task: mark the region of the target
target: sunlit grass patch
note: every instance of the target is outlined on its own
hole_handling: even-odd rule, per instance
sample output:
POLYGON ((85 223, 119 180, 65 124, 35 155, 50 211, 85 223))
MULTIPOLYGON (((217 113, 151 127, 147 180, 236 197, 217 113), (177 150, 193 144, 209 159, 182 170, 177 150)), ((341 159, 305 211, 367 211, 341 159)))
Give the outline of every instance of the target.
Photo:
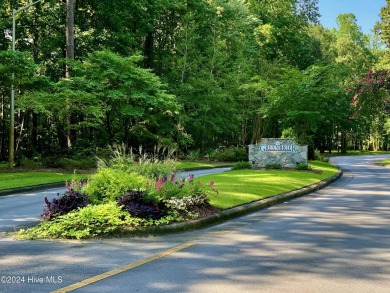
POLYGON ((0 173, 0 190, 4 190, 8 189, 24 187, 29 186, 33 186, 43 184, 53 183, 57 183, 69 181, 73 178, 78 179, 83 179, 89 176, 86 174, 79 174, 56 172, 10 172, 8 173, 0 173))
POLYGON ((337 172, 337 168, 325 162, 314 161, 310 163, 313 169, 322 171, 321 173, 297 171, 293 170, 240 170, 204 176, 201 177, 202 182, 207 182, 211 180, 215 181, 215 188, 219 190, 219 194, 214 194, 210 195, 210 201, 213 206, 223 209, 229 208, 258 200, 304 187, 315 183, 332 176, 337 172))

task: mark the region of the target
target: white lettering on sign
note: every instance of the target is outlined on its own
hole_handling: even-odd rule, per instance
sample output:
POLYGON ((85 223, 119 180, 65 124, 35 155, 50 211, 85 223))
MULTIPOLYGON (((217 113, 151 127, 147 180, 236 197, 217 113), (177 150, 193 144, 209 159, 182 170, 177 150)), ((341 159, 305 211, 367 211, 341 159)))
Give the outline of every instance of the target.
POLYGON ((296 148, 295 144, 283 144, 282 142, 278 141, 277 141, 273 144, 260 144, 259 146, 259 150, 262 151, 266 151, 285 152, 296 152, 296 148))

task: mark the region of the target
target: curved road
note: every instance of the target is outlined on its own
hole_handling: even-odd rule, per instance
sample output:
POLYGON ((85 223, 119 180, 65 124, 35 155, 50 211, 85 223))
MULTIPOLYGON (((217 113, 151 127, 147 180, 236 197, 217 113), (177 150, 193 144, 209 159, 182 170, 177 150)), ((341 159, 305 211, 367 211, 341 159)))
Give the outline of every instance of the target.
POLYGON ((43 241, 16 241, 0 235, 0 276, 24 276, 26 281, 18 284, 0 283, 0 292, 48 292, 65 287, 65 291, 84 292, 275 292, 359 292, 389 292, 390 284, 390 169, 371 165, 375 161, 384 157, 338 157, 331 160, 346 171, 341 179, 328 187, 303 197, 250 214, 207 229, 184 233, 140 238, 102 240, 53 242, 43 241))

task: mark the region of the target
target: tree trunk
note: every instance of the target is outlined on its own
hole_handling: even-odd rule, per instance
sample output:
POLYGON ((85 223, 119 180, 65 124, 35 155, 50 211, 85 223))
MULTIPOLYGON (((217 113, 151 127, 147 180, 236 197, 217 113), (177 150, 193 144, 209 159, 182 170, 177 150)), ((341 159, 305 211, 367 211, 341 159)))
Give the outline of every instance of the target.
POLYGON ((5 116, 4 105, 4 97, 2 94, 1 109, 1 144, 0 148, 1 150, 0 154, 0 158, 2 161, 5 160, 6 156, 6 144, 5 139, 6 135, 5 130, 5 121, 4 114, 5 116))
MULTIPOLYGON (((69 62, 69 60, 74 60, 74 0, 66 0, 66 58, 69 62)), ((72 146, 71 131, 71 114, 69 114, 67 118, 67 145, 69 149, 72 146)), ((65 77, 70 79, 71 75, 70 68, 67 62, 65 69, 65 77)))

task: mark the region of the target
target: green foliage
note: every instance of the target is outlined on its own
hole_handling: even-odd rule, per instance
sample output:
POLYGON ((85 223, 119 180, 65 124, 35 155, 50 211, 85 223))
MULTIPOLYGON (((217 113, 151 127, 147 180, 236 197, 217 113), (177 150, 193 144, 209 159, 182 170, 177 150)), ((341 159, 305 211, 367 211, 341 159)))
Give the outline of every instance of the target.
POLYGON ((251 163, 250 163, 246 161, 241 161, 243 162, 238 162, 234 164, 232 168, 233 170, 246 169, 252 169, 252 167, 251 163))
POLYGON ((239 147, 229 146, 231 147, 218 149, 216 154, 215 155, 215 159, 222 162, 234 162, 243 161, 248 159, 247 151, 246 151, 245 147, 239 147))
POLYGON ((201 157, 200 150, 198 149, 199 150, 194 150, 190 151, 187 155, 187 159, 190 160, 195 160, 195 161, 200 159, 201 157))
POLYGON ((326 156, 322 154, 318 151, 315 151, 315 152, 314 156, 315 160, 325 162, 329 162, 329 156, 326 156))
POLYGON ((133 172, 151 179, 157 176, 159 177, 165 174, 169 175, 173 173, 173 171, 177 169, 178 164, 175 160, 171 159, 171 154, 168 150, 167 154, 164 148, 161 153, 159 149, 156 146, 154 154, 148 154, 143 152, 142 147, 140 147, 136 155, 131 148, 127 153, 126 147, 123 145, 115 145, 110 148, 112 156, 109 160, 98 159, 98 163, 100 167, 108 167, 114 169, 118 169, 128 173, 133 172))
POLYGON ((113 202, 97 205, 90 205, 88 206, 58 217, 52 221, 44 221, 35 227, 27 229, 22 229, 17 233, 17 237, 21 239, 52 238, 74 238, 79 239, 110 235, 121 232, 125 226, 137 227, 143 221, 139 219, 131 217, 128 212, 123 210, 113 202))
POLYGON ((274 163, 270 163, 265 165, 265 169, 282 169, 282 166, 280 164, 274 163))
POLYGON ((211 192, 219 192, 214 187, 214 181, 210 181, 207 185, 203 185, 200 180, 194 181, 194 176, 190 173, 188 180, 182 179, 177 178, 176 173, 173 173, 169 179, 167 175, 160 178, 156 177, 154 183, 148 182, 147 187, 147 191, 148 197, 150 197, 157 201, 163 201, 168 200, 174 198, 181 198, 190 196, 195 197, 202 195, 206 196, 211 192))
POLYGON ((312 170, 312 168, 309 164, 305 164, 302 163, 298 164, 295 166, 295 170, 312 170))
POLYGON ((87 193, 89 201, 94 204, 103 202, 112 201, 123 195, 128 191, 138 189, 145 188, 146 180, 144 177, 136 173, 128 173, 124 171, 119 169, 107 168, 99 169, 97 173, 92 175, 89 180, 85 188, 85 192, 87 193))

